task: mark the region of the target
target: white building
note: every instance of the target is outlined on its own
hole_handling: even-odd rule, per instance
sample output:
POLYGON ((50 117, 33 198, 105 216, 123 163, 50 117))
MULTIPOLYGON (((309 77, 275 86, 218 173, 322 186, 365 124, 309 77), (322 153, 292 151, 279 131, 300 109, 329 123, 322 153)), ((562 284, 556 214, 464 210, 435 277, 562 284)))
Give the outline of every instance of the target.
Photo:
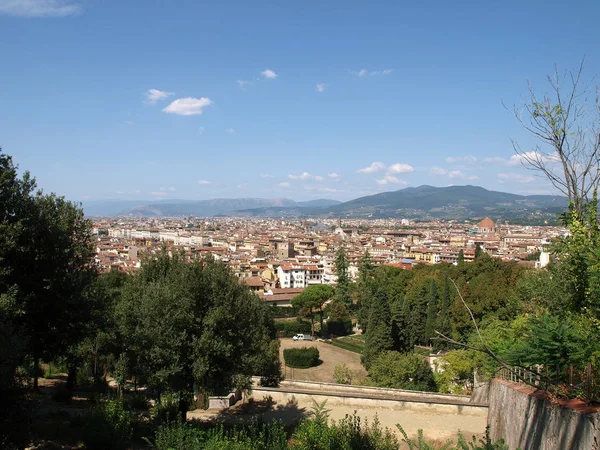
POLYGON ((296 265, 284 264, 277 267, 277 274, 280 284, 281 288, 305 288, 307 284, 306 281, 306 269, 302 266, 296 265))

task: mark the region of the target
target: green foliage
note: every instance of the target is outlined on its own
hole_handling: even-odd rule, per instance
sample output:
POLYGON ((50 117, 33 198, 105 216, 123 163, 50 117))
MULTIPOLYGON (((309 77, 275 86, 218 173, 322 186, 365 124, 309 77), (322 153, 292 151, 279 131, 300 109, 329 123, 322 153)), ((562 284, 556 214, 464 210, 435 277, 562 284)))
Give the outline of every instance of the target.
POLYGON ((304 321, 300 318, 295 319, 297 320, 292 321, 288 320, 275 322, 275 329, 284 337, 291 337, 299 333, 304 334, 311 334, 311 323, 304 321))
MULTIPOLYGON (((323 303, 334 296, 334 289, 328 285, 318 284, 308 286, 303 292, 292 299, 291 302, 294 308, 298 309, 302 316, 310 318, 311 324, 311 334, 313 334, 314 324, 315 310, 322 312, 323 303)), ((320 316, 322 321, 322 313, 320 316)))
POLYGON ((127 279, 116 307, 118 329, 127 358, 129 375, 159 390, 177 392, 181 398, 180 409, 190 403, 195 387, 219 395, 229 392, 233 387, 248 387, 251 376, 262 368, 268 355, 273 326, 268 306, 241 285, 226 265, 211 258, 186 262, 182 255, 176 254, 171 257, 164 251, 155 258, 144 261, 140 273, 127 279))
POLYGON ((284 359, 287 366, 295 368, 309 368, 315 366, 319 363, 319 350, 315 347, 303 347, 301 348, 292 348, 284 350, 284 359))
POLYGON ((433 392, 437 391, 436 385, 432 371, 425 358, 420 355, 413 353, 402 354, 394 351, 385 351, 376 357, 370 366, 368 371, 369 377, 365 383, 369 385, 381 387, 433 392))
POLYGON ((396 425, 403 436, 403 442, 407 444, 409 450, 509 450, 509 447, 501 440, 496 442, 492 442, 489 435, 489 426, 486 430, 485 437, 478 441, 474 435, 471 441, 467 441, 462 434, 459 433, 458 441, 455 445, 453 442, 449 441, 441 445, 437 445, 428 443, 423 434, 423 430, 418 430, 417 440, 409 438, 406 432, 400 425, 396 425))
POLYGON ((330 341, 325 341, 332 345, 357 353, 362 354, 365 346, 364 334, 362 335, 354 335, 341 338, 333 339, 330 341))
POLYGON ((371 302, 370 311, 370 315, 366 334, 365 345, 363 356, 365 367, 368 369, 373 360, 382 352, 391 349, 393 345, 392 331, 390 321, 390 314, 389 305, 384 295, 378 293, 371 302))
POLYGON ((443 370, 434 374, 434 375, 439 392, 458 394, 471 394, 474 384, 474 375, 476 371, 479 373, 485 373, 486 364, 489 357, 480 352, 469 350, 451 350, 436 362, 443 370))
POLYGON ((179 419, 181 417, 179 413, 179 400, 177 396, 173 394, 168 394, 162 396, 155 404, 151 411, 153 420, 157 424, 168 424, 179 419))
POLYGON ((334 371, 334 379, 335 383, 341 384, 345 384, 352 385, 352 379, 355 378, 355 374, 350 370, 346 364, 335 366, 334 371))
POLYGON ((350 277, 348 271, 349 265, 346 256, 344 247, 340 247, 336 254, 335 261, 335 267, 334 271, 337 278, 337 283, 335 291, 336 300, 337 299, 349 308, 353 305, 350 296, 350 277))
POLYGON ((568 317, 558 317, 545 313, 540 316, 530 318, 527 323, 527 331, 523 339, 519 340, 508 353, 508 357, 512 362, 529 367, 541 365, 547 368, 551 377, 556 379, 559 375, 559 368, 571 364, 582 366, 585 360, 588 343, 573 320, 568 317))
POLYGON ((283 379, 281 368, 281 362, 279 357, 280 351, 280 341, 276 339, 270 342, 269 353, 265 355, 265 358, 257 373, 260 374, 261 378, 260 382, 261 386, 273 387, 277 387, 283 379))
POLYGON ((177 421, 158 428, 153 446, 157 450, 283 450, 287 449, 287 436, 284 428, 280 422, 276 421, 269 424, 261 424, 254 422, 248 426, 227 431, 221 425, 208 431, 193 423, 177 421))
POLYGON ((132 434, 132 429, 131 418, 128 411, 125 410, 121 402, 114 400, 110 400, 97 406, 87 419, 83 432, 82 439, 88 449, 93 450, 101 450, 108 449, 123 450, 128 449, 132 434))

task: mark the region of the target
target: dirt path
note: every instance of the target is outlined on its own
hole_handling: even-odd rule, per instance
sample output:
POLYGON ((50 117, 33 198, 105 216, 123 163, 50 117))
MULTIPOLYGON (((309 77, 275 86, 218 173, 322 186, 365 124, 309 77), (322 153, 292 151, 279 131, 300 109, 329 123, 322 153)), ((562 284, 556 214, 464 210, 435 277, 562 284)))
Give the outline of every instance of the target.
POLYGON ((287 379, 291 379, 322 382, 335 382, 333 374, 336 366, 346 364, 350 370, 357 374, 356 380, 363 379, 367 375, 365 370, 360 361, 360 355, 356 353, 319 341, 294 341, 290 338, 285 338, 281 340, 280 358, 284 367, 284 374, 287 379), (289 348, 312 347, 318 347, 322 363, 318 366, 307 369, 293 369, 285 366, 285 362, 283 358, 283 350, 289 348))

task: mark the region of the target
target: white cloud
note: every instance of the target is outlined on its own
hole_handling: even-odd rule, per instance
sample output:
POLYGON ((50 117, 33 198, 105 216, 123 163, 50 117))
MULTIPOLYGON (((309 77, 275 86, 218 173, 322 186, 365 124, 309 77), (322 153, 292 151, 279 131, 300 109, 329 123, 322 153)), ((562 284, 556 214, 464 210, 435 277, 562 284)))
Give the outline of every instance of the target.
POLYGON ((381 171, 385 169, 385 165, 383 163, 379 162, 375 161, 377 162, 373 162, 370 166, 358 170, 357 173, 373 173, 381 171))
POLYGON ((321 93, 325 91, 328 87, 328 85, 324 83, 318 83, 315 88, 315 91, 321 93))
POLYGON ((197 184, 202 185, 206 185, 211 184, 211 182, 207 180, 199 180, 198 179, 197 184))
POLYGON ((150 89, 145 93, 146 99, 146 103, 151 104, 155 104, 157 101, 165 99, 175 94, 172 92, 163 91, 155 89, 150 89))
POLYGON ((236 131, 232 128, 228 128, 225 131, 227 132, 225 133, 232 134, 236 131))
POLYGON ((260 73, 266 78, 269 79, 274 79, 278 77, 278 74, 272 70, 268 69, 265 70, 260 73))
POLYGON ((324 178, 322 176, 318 176, 312 175, 308 172, 304 172, 299 175, 295 175, 291 174, 288 175, 288 178, 294 180, 299 180, 306 181, 310 180, 323 181, 324 178))
POLYGON ((461 157, 449 157, 445 158, 446 162, 453 164, 458 163, 473 164, 477 162, 477 158, 473 156, 469 155, 461 157))
POLYGON ((386 69, 379 71, 370 71, 366 69, 360 69, 362 70, 350 72, 354 75, 358 75, 356 76, 363 77, 381 75, 388 75, 392 73, 394 69, 386 69))
POLYGON ((291 186, 292 185, 288 182, 282 182, 278 184, 279 187, 286 188, 290 188, 291 186))
POLYGON ((328 174, 328 177, 333 178, 339 178, 340 176, 340 175, 334 172, 328 174))
POLYGON ((205 131, 205 127, 199 127, 198 132, 199 130, 199 134, 203 134, 205 131))
POLYGON ((500 173, 497 177, 499 182, 503 184, 503 183, 507 182, 520 183, 528 183, 532 182, 536 179, 531 176, 527 176, 519 174, 513 173, 500 173))
POLYGON ((478 179, 478 177, 474 175, 468 175, 459 170, 448 170, 443 168, 437 167, 432 167, 429 172, 430 175, 437 176, 443 176, 447 177, 451 179, 458 179, 469 180, 473 181, 478 179))
POLYGON ((395 163, 388 167, 388 174, 397 174, 413 172, 414 171, 414 167, 408 164, 400 163, 395 163))
POLYGON ((168 195, 166 192, 160 191, 156 191, 158 192, 151 192, 150 194, 157 197, 164 197, 168 195))
POLYGON ((248 183, 242 183, 236 186, 238 187, 236 188, 241 189, 246 189, 248 187, 248 183))
POLYGON ((250 81, 244 80, 238 80, 236 81, 239 87, 243 89, 247 84, 250 84, 250 81))
POLYGON ((63 17, 78 14, 82 10, 81 5, 70 0, 0 0, 0 14, 22 17, 63 17))
POLYGON ((210 99, 206 97, 196 98, 190 97, 185 98, 180 98, 175 100, 162 110, 167 113, 181 115, 186 116, 195 115, 199 115, 203 114, 203 109, 213 103, 210 99))
POLYGON ((168 187, 160 187, 159 191, 160 190, 162 192, 168 192, 166 191, 172 192, 176 191, 176 188, 172 186, 168 187))
POLYGON ((384 178, 376 180, 377 184, 381 185, 392 184, 399 184, 406 185, 407 183, 406 181, 398 179, 397 177, 389 175, 386 175, 384 178))
POLYGON ((128 125, 132 125, 135 123, 132 121, 127 120, 123 122, 125 123, 124 124, 128 125))
POLYGON ((273 178, 273 175, 272 175, 268 173, 262 173, 261 172, 260 177, 265 178, 273 178))

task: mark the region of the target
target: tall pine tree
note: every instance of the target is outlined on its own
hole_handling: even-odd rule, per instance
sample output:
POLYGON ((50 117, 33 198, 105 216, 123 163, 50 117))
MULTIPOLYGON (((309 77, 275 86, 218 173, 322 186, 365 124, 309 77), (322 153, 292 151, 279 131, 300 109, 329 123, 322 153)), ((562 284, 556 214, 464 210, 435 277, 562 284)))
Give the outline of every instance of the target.
POLYGON ((390 311, 389 304, 385 295, 379 292, 374 297, 371 304, 370 313, 365 342, 365 347, 363 355, 364 363, 367 369, 372 361, 383 351, 392 349, 393 343, 390 320, 390 311))

